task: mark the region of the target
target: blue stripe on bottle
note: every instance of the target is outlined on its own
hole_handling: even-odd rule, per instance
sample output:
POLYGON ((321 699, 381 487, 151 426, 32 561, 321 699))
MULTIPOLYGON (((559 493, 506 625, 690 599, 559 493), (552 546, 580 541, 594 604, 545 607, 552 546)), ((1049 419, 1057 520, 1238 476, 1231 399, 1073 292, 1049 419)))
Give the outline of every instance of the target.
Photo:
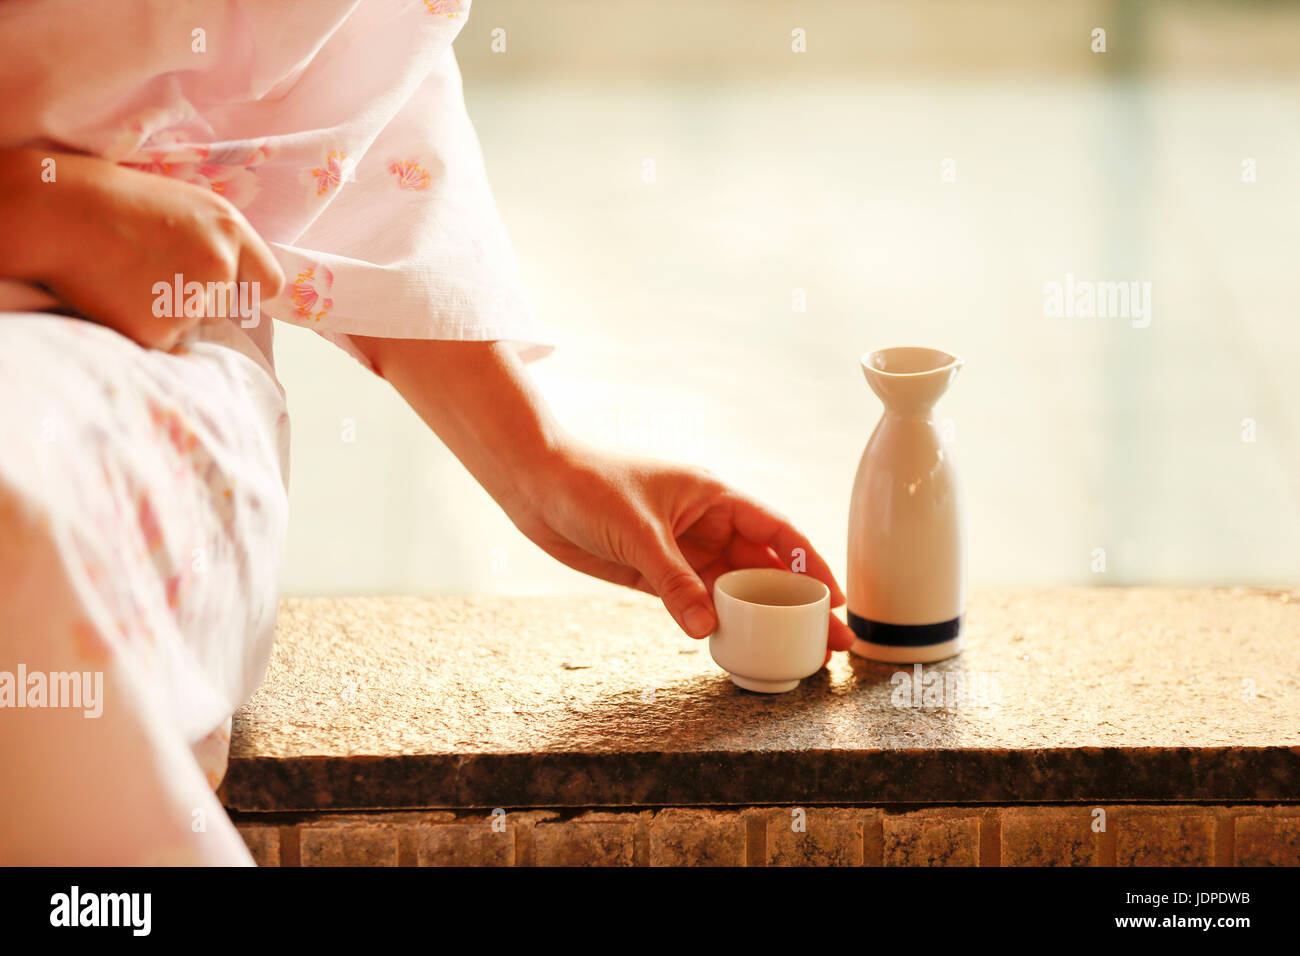
POLYGON ((860 640, 874 644, 905 647, 916 647, 942 643, 959 636, 962 616, 940 623, 921 625, 903 625, 878 622, 861 617, 849 611, 847 615, 848 624, 860 640))

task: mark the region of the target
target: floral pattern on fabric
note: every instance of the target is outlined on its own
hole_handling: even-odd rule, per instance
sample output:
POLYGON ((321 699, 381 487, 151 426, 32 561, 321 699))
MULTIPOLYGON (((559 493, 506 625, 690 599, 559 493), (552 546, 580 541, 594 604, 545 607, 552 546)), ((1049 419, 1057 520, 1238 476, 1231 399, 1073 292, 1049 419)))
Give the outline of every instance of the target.
POLYGON ((314 185, 316 197, 324 196, 340 187, 349 176, 350 167, 347 154, 339 150, 331 150, 322 164, 310 170, 309 179, 314 185))
POLYGON ((0 766, 30 769, 0 775, 0 863, 136 864, 162 857, 209 863, 246 863, 251 860, 212 792, 226 768, 230 713, 261 681, 269 653, 288 508, 280 461, 285 408, 274 383, 251 359, 216 343, 197 342, 184 356, 140 348, 106 327, 63 316, 6 312, 0 320, 0 472, 0 661, 22 662, 30 672, 79 674, 81 688, 99 688, 89 697, 65 706, 0 710, 0 766), (49 422, 45 437, 32 423, 49 422))
POLYGON ((333 300, 323 295, 332 288, 333 282, 333 273, 323 266, 313 266, 298 273, 290 285, 290 293, 294 306, 294 314, 300 319, 319 322, 332 308, 333 300))
POLYGON ((411 159, 403 161, 396 161, 390 164, 389 171, 396 177, 398 187, 405 190, 418 191, 428 190, 432 181, 429 173, 420 165, 411 159))
POLYGON ((450 18, 455 18, 461 16, 461 0, 424 0, 424 4, 430 13, 450 18))

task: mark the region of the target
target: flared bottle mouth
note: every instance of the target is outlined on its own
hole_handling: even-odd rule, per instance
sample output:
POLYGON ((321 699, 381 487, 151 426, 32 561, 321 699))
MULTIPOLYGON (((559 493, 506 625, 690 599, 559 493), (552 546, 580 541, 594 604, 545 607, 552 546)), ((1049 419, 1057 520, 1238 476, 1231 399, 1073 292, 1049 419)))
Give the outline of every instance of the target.
POLYGON ((892 347, 870 351, 862 355, 861 362, 864 368, 876 374, 894 377, 924 376, 947 371, 954 371, 964 364, 963 359, 947 351, 925 347, 892 347))

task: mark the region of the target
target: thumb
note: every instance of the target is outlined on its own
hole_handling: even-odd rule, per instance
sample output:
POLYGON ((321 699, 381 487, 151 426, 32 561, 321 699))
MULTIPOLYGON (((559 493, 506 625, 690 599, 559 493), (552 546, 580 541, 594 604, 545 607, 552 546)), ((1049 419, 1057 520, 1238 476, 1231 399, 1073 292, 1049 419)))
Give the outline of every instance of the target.
POLYGON ((700 578, 683 557, 674 540, 665 540, 662 535, 654 537, 650 549, 636 566, 663 602, 666 608, 685 633, 694 638, 705 638, 716 629, 716 616, 708 590, 700 578))

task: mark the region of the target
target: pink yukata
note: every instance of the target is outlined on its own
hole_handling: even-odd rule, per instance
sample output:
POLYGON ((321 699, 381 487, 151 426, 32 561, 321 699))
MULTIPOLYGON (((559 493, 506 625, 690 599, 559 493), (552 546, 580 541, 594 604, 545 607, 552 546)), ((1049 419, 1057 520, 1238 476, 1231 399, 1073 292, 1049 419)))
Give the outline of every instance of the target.
POLYGON ((469 0, 303 0, 77 3, 7 0, 0 9, 0 145, 85 153, 210 188, 237 206, 271 247, 287 275, 287 291, 262 305, 262 322, 245 330, 236 319, 205 327, 173 352, 142 349, 110 329, 52 311, 58 304, 36 288, 0 281, 0 864, 251 864, 251 858, 214 794, 226 767, 231 714, 261 683, 271 650, 287 518, 288 416, 273 366, 271 317, 315 330, 365 363, 348 336, 511 341, 526 360, 546 354, 553 344, 534 319, 492 199, 450 47, 469 11, 469 0), (83 678, 80 694, 50 677, 75 673, 83 678))

